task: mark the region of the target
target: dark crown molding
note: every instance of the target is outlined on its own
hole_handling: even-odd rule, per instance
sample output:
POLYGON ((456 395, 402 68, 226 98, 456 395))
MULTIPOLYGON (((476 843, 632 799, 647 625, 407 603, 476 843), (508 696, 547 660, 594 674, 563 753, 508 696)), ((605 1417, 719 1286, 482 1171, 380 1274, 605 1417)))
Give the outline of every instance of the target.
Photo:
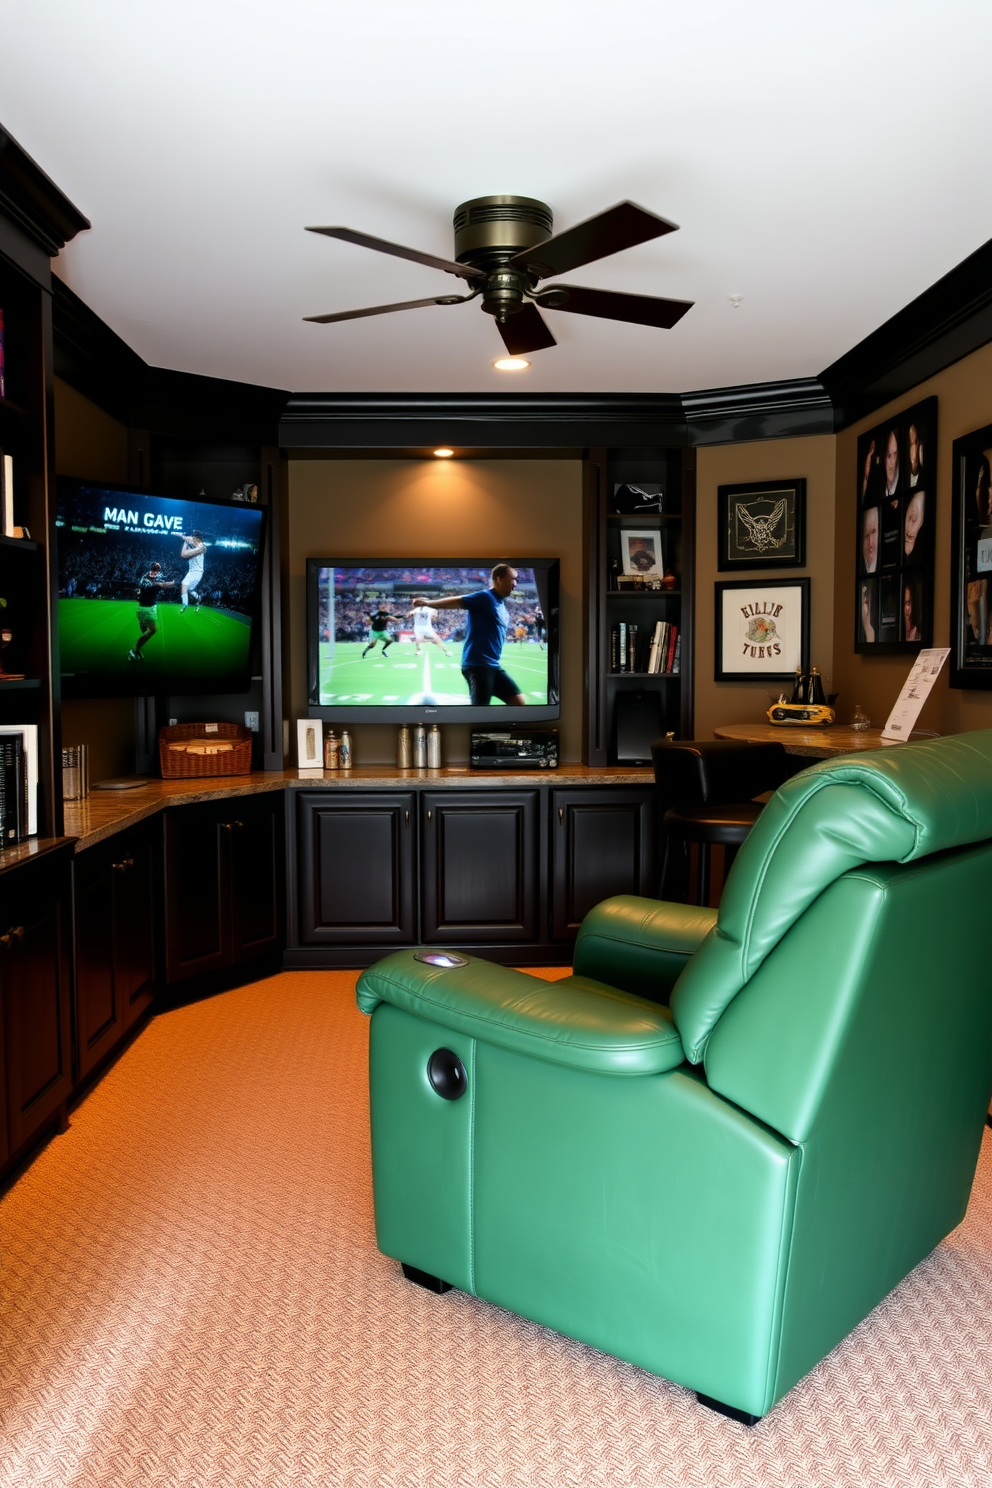
POLYGON ((912 390, 929 377, 992 340, 992 240, 816 377, 700 390, 680 394, 510 393, 294 393, 149 367, 64 284, 54 280, 55 371, 60 376, 131 427, 184 435, 272 442, 294 452, 411 450, 446 442, 471 449, 575 452, 596 445, 635 449, 745 442, 835 432, 912 390))
POLYGON ((837 429, 847 427, 892 400, 902 397, 930 377, 992 340, 992 239, 977 250, 821 373, 820 379, 834 405, 837 429))
POLYGON ((0 206, 48 257, 54 256, 79 232, 90 228, 91 224, 8 132, 0 125, 0 206))
POLYGON ((150 366, 57 277, 53 281, 54 370, 57 375, 125 425, 174 437, 276 445, 279 417, 289 395, 285 391, 150 366))

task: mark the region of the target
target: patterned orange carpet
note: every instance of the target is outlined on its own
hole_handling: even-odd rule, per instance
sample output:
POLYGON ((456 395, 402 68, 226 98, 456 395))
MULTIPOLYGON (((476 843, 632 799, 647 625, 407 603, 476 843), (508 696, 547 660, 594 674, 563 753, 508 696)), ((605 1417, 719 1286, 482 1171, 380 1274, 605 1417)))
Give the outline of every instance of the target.
POLYGON ((370 1187, 366 1083, 367 1022, 353 1007, 353 972, 287 974, 157 1017, 0 1205, 4 1293, 0 1345, 0 1484, 66 1488, 448 1488, 651 1488, 655 1485, 763 1488, 983 1488, 992 1481, 992 1132, 965 1224, 752 1432, 702 1410, 687 1391, 460 1293, 436 1298, 408 1284, 374 1246, 370 1187))

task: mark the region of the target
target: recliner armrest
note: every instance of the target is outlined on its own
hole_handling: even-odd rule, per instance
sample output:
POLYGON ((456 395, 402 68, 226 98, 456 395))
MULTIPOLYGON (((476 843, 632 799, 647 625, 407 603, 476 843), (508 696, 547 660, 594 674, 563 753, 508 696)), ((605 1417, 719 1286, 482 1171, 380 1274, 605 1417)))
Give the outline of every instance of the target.
POLYGON ((623 894, 599 903, 584 919, 578 933, 573 964, 576 973, 665 1005, 682 970, 716 923, 717 910, 623 894))
POLYGON ((370 1014, 381 1000, 469 1037, 553 1063, 609 1075, 654 1075, 675 1068, 684 1062, 681 1042, 668 1009, 590 979, 574 976, 559 982, 550 982, 471 957, 463 967, 441 969, 416 960, 412 951, 401 951, 387 957, 363 973, 356 988, 360 1010, 370 1014))

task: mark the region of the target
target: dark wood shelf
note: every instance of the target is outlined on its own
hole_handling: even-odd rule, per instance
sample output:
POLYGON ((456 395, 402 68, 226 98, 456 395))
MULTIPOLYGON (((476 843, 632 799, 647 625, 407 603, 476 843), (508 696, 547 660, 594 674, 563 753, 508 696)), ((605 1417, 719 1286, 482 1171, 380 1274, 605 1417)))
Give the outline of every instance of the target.
POLYGON ((0 535, 0 546, 10 549, 16 549, 33 552, 38 552, 40 548, 40 544, 32 539, 17 538, 0 535))
POLYGON ((681 513, 660 513, 654 512, 641 515, 607 513, 606 520, 608 526, 621 528, 626 527, 635 528, 639 526, 653 527, 673 523, 681 524, 683 519, 681 513))
POLYGON ((5 396, 0 396, 0 410, 8 412, 18 417, 27 420, 30 416, 29 411, 5 396))
POLYGON ((665 598, 674 596, 681 597, 682 589, 637 590, 615 589, 607 589, 606 594, 609 599, 621 597, 625 599, 630 598, 640 600, 665 598))
POLYGON ((658 672, 654 673, 641 671, 634 672, 630 671, 612 671, 606 674, 609 678, 614 679, 623 677, 646 678, 665 680, 680 680, 681 672, 658 672))
POLYGON ((42 686, 40 679, 28 677, 11 680, 6 680, 0 675, 0 692, 7 692, 23 690, 38 690, 42 686))

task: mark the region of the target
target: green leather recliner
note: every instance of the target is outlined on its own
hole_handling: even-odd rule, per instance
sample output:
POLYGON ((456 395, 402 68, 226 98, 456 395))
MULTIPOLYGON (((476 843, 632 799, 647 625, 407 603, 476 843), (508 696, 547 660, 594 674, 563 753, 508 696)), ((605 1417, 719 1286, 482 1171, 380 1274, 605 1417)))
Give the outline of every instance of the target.
POLYGON ((992 732, 978 732, 819 763, 782 786, 763 813, 730 872, 719 912, 634 897, 612 898, 589 913, 578 935, 572 976, 555 984, 472 958, 450 969, 421 963, 412 951, 390 955, 361 976, 357 1001, 372 1016, 370 1073, 376 1226, 379 1248, 423 1282, 439 1279, 689 1387, 707 1402, 749 1421, 761 1417, 961 1221, 967 1205, 992 1085, 992 995, 988 928, 992 920, 992 732))

